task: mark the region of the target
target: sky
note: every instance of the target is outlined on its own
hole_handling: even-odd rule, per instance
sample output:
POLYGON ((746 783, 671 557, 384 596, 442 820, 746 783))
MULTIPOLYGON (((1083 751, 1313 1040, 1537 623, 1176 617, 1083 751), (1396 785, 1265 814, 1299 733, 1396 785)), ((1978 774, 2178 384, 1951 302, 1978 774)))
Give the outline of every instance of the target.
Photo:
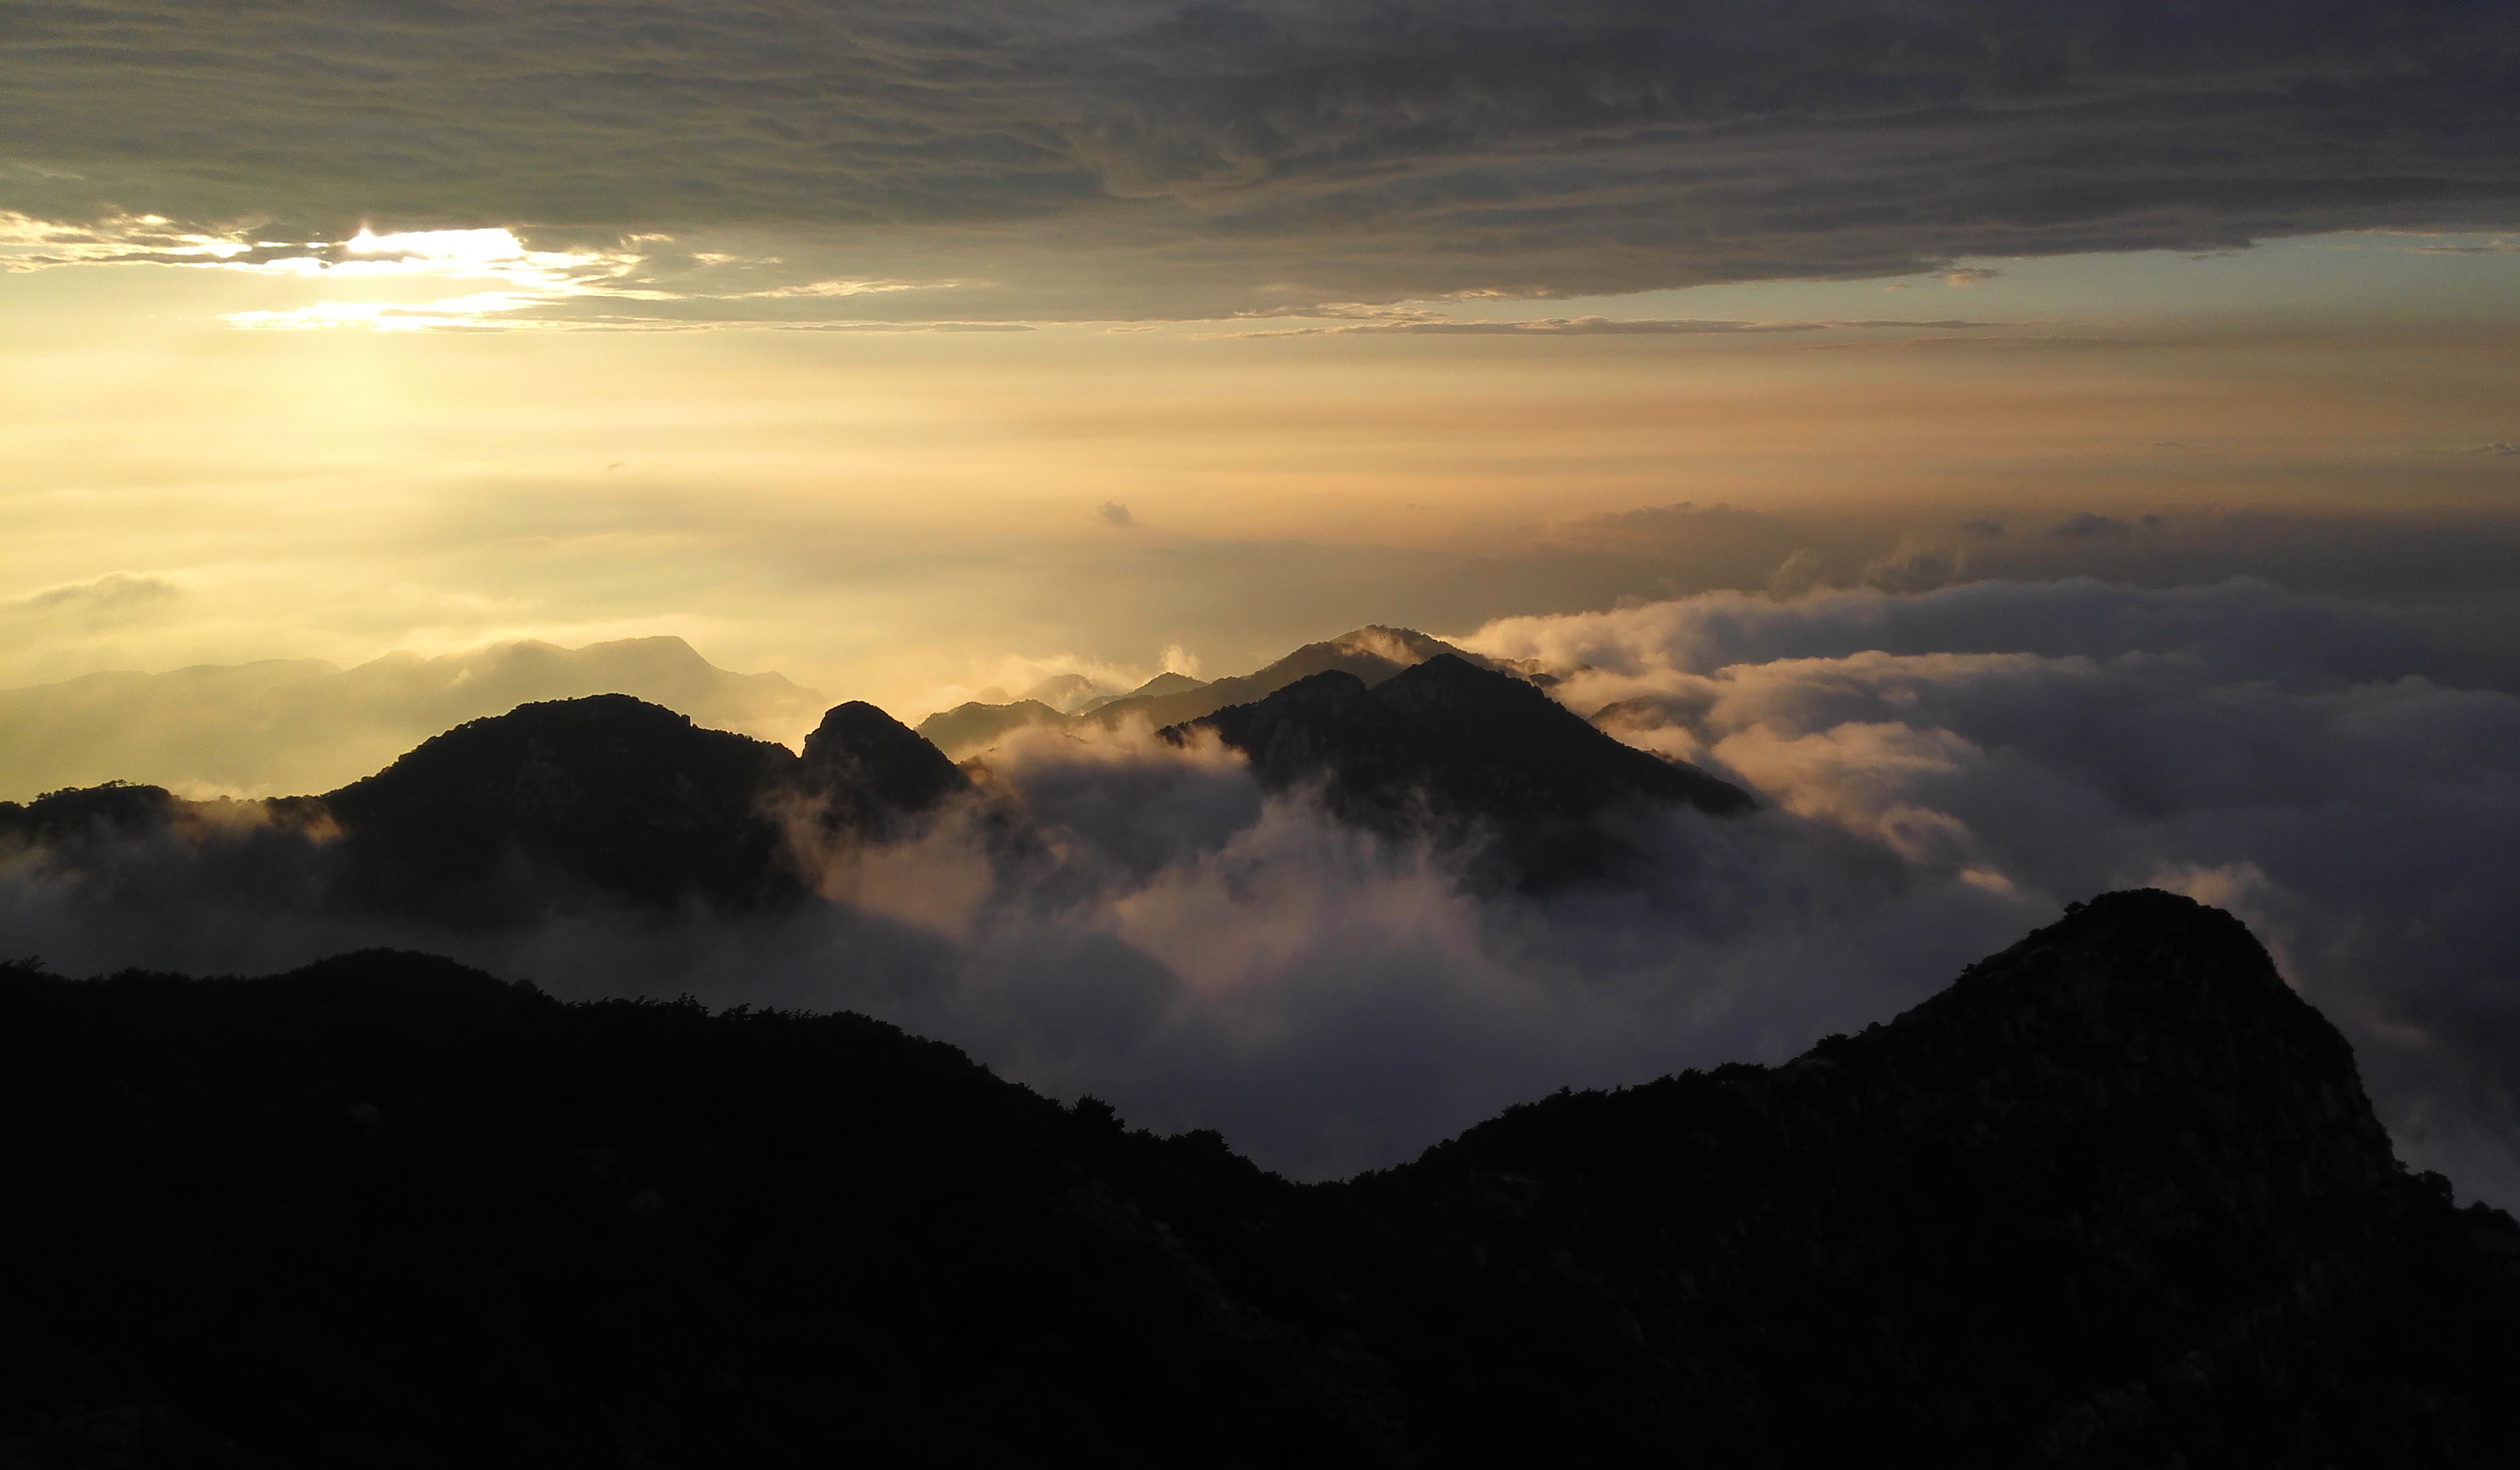
MULTIPOLYGON (((269 794, 348 780, 478 690, 562 691, 630 674, 707 719, 792 741, 826 699, 869 698, 905 720, 1070 672, 1116 690, 1167 669, 1214 678, 1367 623, 1412 626, 1580 674, 1566 697, 1632 704, 1624 736, 1728 770, 1802 826, 1681 866, 1729 872, 1745 918, 1682 925, 1726 997, 1767 963, 1778 998, 1732 1011, 1564 913, 1468 913, 1402 873, 1351 910, 1303 886, 1354 856, 1283 813, 1134 868, 1065 930, 1121 943, 1190 1000, 1123 1047, 1032 1026, 1039 932, 925 917, 978 1002, 901 1009, 1044 1086, 1097 1086, 1174 1123, 1225 1122, 1310 1172, 1388 1160, 1525 1090, 1786 1047, 1903 997, 2097 883, 2160 880, 2222 896, 2289 938, 2291 973, 2351 1025, 2401 1143, 2520 1200, 2518 937, 2492 920, 2513 838, 2513 759, 2490 738, 2520 692, 2520 10, 2486 0, 1778 0, 1775 3, 959 3, 29 0, 0 33, 0 798, 30 796, 80 751, 202 793, 269 794), (1371 1090, 1291 1122, 1267 1101, 1399 1034, 1362 1000, 1250 1022, 1273 981, 1220 979, 1150 915, 1200 913, 1228 850, 1296 885, 1244 922, 1264 956, 1402 957, 1354 993, 1444 1012, 1420 1103, 1371 1090), (285 684, 300 723, 249 760, 285 684), (2043 834, 2006 825, 2023 802, 2062 824, 2043 834)), ((1144 759, 1010 752, 1049 801, 1144 759)), ((1660 918, 1596 924, 1637 946, 1676 931, 1660 918)), ((878 1005, 864 991, 797 983, 781 994, 878 1005)))
MULTIPOLYGON (((872 699, 910 719, 1005 677, 998 660, 1068 656, 1153 673, 1174 645, 1212 673, 1251 667, 1294 643, 1371 621, 1462 627, 1534 609, 1505 592, 1550 551, 1603 543, 1603 517, 1681 504, 1868 526, 1880 539, 1952 537, 1976 520, 2037 535, 2076 514, 2168 518, 2178 536, 2237 512, 2406 525, 2508 520, 2520 475, 2513 392, 2520 252, 2438 254, 2440 237, 2331 234, 2194 259, 2170 252, 1988 262, 1983 277, 1686 288, 1612 298, 1394 302, 1384 317, 1029 324, 1020 332, 326 328, 238 326, 240 311, 307 311, 344 284, 198 266, 78 264, 0 275, 0 433, 7 440, 6 684, 278 656, 353 662, 397 649, 434 655, 523 637, 565 644, 672 633, 722 663, 872 699)), ((1550 611, 1602 603, 1655 586, 1606 572, 1549 591, 1550 611)), ((482 283, 412 276, 347 287, 424 295, 482 283)), ((1774 562, 1702 568, 1715 585, 1760 585, 1774 562)), ((2264 571, 2235 546, 2225 571, 2264 571)))
MULTIPOLYGON (((1670 504, 1867 519, 1891 543, 1970 522, 2270 512, 2333 519, 2506 519, 2520 479, 2512 336, 2520 302, 2519 23, 2499 5, 1796 3, 1774 5, 802 5, 28 4, 0 40, 0 487, 14 532, 0 553, 0 685, 113 670, 676 634, 724 665, 871 698, 909 718, 1003 680, 1010 656, 1157 671, 1167 648, 1226 671, 1363 620, 1443 624, 1542 609, 1417 584, 1503 581, 1602 516, 1670 504)), ((1646 591, 1608 574, 1548 597, 1565 611, 1646 591)), ((1719 585, 1757 585, 1774 567, 1725 566, 1719 585)))

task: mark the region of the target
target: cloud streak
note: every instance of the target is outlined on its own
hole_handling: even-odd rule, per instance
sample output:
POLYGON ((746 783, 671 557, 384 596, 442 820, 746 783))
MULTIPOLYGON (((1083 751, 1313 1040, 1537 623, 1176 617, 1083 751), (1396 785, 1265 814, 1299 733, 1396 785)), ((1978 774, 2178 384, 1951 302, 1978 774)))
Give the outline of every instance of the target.
POLYGON ((1040 317, 1210 316, 1306 302, 1424 298, 1472 289, 1545 297, 1754 278, 1912 274, 1974 255, 2233 246, 2270 236, 2354 228, 2508 228, 2520 203, 2520 135, 2509 101, 2520 28, 2504 8, 2439 0, 2396 7, 2139 0, 2082 6, 1806 0, 1748 8, 1705 3, 1342 7, 1298 0, 1185 8, 1146 0, 740 7, 648 0, 591 11, 547 0, 430 7, 128 4, 24 6, 7 40, 0 125, 16 162, 0 181, 26 260, 197 258, 262 241, 343 240, 366 218, 409 228, 515 228, 544 251, 615 249, 626 235, 671 233, 695 252, 755 261, 707 285, 642 279, 635 289, 795 307, 823 281, 997 282, 1008 294, 966 320, 1008 319, 1018 296, 1040 317), (735 250, 716 241, 748 231, 781 245, 735 250))

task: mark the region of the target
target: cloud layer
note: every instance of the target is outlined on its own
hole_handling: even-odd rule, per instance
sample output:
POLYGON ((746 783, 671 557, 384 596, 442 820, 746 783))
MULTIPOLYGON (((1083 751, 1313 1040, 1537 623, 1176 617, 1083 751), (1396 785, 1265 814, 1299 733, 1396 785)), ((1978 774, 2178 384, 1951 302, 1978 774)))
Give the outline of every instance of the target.
POLYGON ((2499 1201, 2520 1197, 2519 930, 2505 877, 2520 862, 2520 699, 2394 673, 2406 651, 2345 610, 2248 583, 2156 593, 2086 582, 2044 585, 1977 584, 1917 597, 1840 592, 1787 603, 1725 595, 1615 613, 1491 624, 1476 646, 1570 671, 1558 693, 1637 742, 1728 769, 1795 813, 1897 853, 1912 869, 2053 899, 2138 882, 2178 888, 2241 913, 2274 948, 2289 979, 2349 1032, 2400 1145, 2499 1201))
POLYGON ((685 296, 796 304, 840 295, 870 318, 953 316, 936 284, 970 286, 976 316, 1193 315, 1473 290, 1567 295, 1746 278, 1912 273, 1969 255, 2235 245, 2260 237, 2369 226, 2509 226, 2520 203, 2519 25, 2506 7, 2453 0, 2386 7, 2240 0, 2020 5, 1971 0, 1651 4, 1155 4, 1152 0, 824 5, 478 3, 194 6, 123 1, 21 6, 0 66, 1 205, 22 212, 19 236, 68 257, 87 248, 75 227, 121 219, 137 249, 191 249, 202 239, 344 242, 365 218, 404 228, 519 226, 550 247, 651 232, 690 237, 613 287, 668 317, 685 296), (696 241, 734 230, 787 243, 744 252, 696 241), (923 302, 872 291, 882 284, 922 286, 923 302))
POLYGON ((2403 636, 2331 603, 2246 582, 2158 592, 2086 581, 1771 597, 1722 593, 1606 612, 1499 621, 1465 642, 1558 672, 1558 696, 1635 743, 1698 760, 1756 788, 1766 809, 1744 820, 1677 813, 1627 819, 1650 862, 1632 881, 1535 899, 1482 893, 1425 851, 1381 843, 1328 819, 1300 793, 1265 798, 1230 751, 1147 737, 1022 731, 991 752, 979 797, 905 842, 805 849, 831 906, 774 921, 640 920, 577 907, 527 932, 459 934, 322 918, 292 907, 322 844, 213 809, 188 832, 95 849, 69 868, 22 852, 0 884, 0 929, 73 970, 144 962, 211 970, 272 968, 361 942, 441 949, 571 995, 694 992, 715 1002, 861 1008, 962 1045, 1005 1073, 1065 1096, 1091 1090, 1151 1127, 1215 1127, 1272 1166, 1314 1177, 1394 1161, 1513 1100, 1561 1086, 1635 1082, 1684 1066, 1789 1055, 1820 1036, 1890 1016, 2071 900, 2137 883, 2175 887, 2235 910, 2272 943, 2288 977, 2347 1031, 2402 1150, 2488 1199, 2520 1203, 2520 927, 2506 891, 2520 861, 2520 699, 2408 675, 2403 636))

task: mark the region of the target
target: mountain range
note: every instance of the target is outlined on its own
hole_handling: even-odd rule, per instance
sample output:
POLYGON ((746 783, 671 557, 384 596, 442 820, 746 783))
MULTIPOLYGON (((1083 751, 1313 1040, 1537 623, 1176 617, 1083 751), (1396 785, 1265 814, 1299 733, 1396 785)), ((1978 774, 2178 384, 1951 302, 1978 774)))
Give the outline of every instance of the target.
MULTIPOLYGON (((0 803, 0 846, 29 850, 47 870, 71 879, 112 869, 112 855, 151 833, 178 832, 263 902, 491 927, 526 923, 559 908, 617 907, 646 912, 761 913, 809 900, 816 854, 832 842, 892 841, 956 796, 981 800, 970 776, 928 739, 863 701, 833 706, 796 753, 775 743, 703 727, 670 709, 614 693, 525 704, 432 736, 380 772, 317 796, 193 802, 157 787, 117 784, 54 791, 25 804, 0 803)), ((1319 788, 1333 816, 1397 839, 1428 839, 1463 856, 1475 882, 1542 889, 1602 877, 1633 854, 1620 824, 1637 813, 1679 806, 1720 815, 1749 810, 1749 794, 1710 775, 1625 746, 1557 704, 1520 674, 1467 659, 1416 633, 1372 629, 1294 653, 1255 675, 1114 701, 1086 718, 1151 719, 1196 710, 1161 732, 1178 744, 1204 731, 1243 753, 1266 789, 1319 788), (1213 702, 1264 690, 1248 704, 1213 702)), ((996 796, 995 831, 1020 847, 1028 819, 996 796)))
POLYGON ((1518 1105, 1395 1169, 1309 1187, 1256 1170, 1214 1135, 1138 1133, 1090 1096, 1067 1107, 993 1078, 950 1048, 865 1019, 625 1002, 567 1004, 431 958, 371 951, 255 981, 135 973, 72 983, 22 965, 0 970, 0 1159, 10 1182, 0 1331, 0 1465, 1816 1465, 2501 1466, 2520 1460, 2520 1225, 2396 1163, 2339 1033, 2293 993, 2236 919, 2182 897, 2135 890, 2080 904, 1907 1012, 1772 1068, 1736 1065, 1518 1105))
MULTIPOLYGON (((1306 678, 1332 671, 1352 676, 1370 689, 1429 658, 1448 654, 1490 670, 1499 664, 1414 630, 1371 625, 1331 639, 1307 645, 1252 673, 1204 683, 1177 673, 1162 673, 1137 689, 1115 696, 1078 698, 1070 709, 1044 702, 1043 696, 1083 695, 1089 685, 1053 680, 1008 703, 968 702, 926 717, 917 732, 958 759, 984 751, 1012 731, 1032 728, 1070 729, 1084 724, 1114 730, 1132 722, 1159 729, 1202 719, 1230 706, 1257 701, 1306 678)), ((1527 680, 1544 678, 1535 671, 1514 669, 1527 680)))
MULTIPOLYGON (((971 1464, 1625 1465, 1689 1454, 1743 1467, 1931 1459, 1957 1465, 2502 1465, 2520 1459, 2520 1425, 2500 1405, 2520 1358, 2520 1225, 2398 1164, 2342 1040, 2228 913, 2148 889, 2082 904, 1904 1014, 1772 1068, 1736 1065, 1516 1106, 1391 1170, 1300 1186, 1251 1165, 1215 1133, 1151 1136, 1089 1096, 1063 1106, 874 1019, 618 1001, 567 1004, 438 958, 365 950, 266 979, 59 978, 31 959, 0 967, 0 1466, 971 1464)), ((859 701, 832 706, 796 750, 613 691, 524 704, 443 731, 373 774, 314 796, 202 801, 112 781, 0 805, 0 860, 12 874, 93 895, 95 923, 204 913, 411 920, 400 932, 524 931, 570 913, 653 925, 819 905, 817 852, 910 842, 956 819, 995 863, 1049 863, 1062 831, 990 768, 859 701)), ((1474 890, 1534 892, 1619 880, 1662 822, 1728 821, 1755 810, 1740 787, 1614 740, 1520 669, 1379 627, 1313 646, 1240 679, 1164 682, 1114 699, 1063 686, 1047 739, 1143 723, 1162 749, 1230 751, 1258 791, 1298 797, 1372 840, 1424 845, 1474 890)))

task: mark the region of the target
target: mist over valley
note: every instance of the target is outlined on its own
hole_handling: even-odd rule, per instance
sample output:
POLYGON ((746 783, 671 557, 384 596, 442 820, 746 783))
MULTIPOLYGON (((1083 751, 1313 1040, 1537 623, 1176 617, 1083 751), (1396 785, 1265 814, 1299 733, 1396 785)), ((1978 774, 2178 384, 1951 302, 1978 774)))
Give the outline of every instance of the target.
POLYGON ((6 910, 14 946, 67 971, 270 972, 371 945, 439 952, 566 997, 692 994, 707 1003, 856 1009, 954 1043, 1005 1075, 1062 1097, 1091 1091, 1156 1129, 1216 1128, 1267 1167, 1317 1179, 1398 1162, 1503 1105, 1560 1087, 1638 1083, 1683 1066, 1777 1059, 1917 1001, 1954 968, 2079 895, 2138 883, 2187 891, 2248 917, 2293 984, 2351 1036, 2397 1146, 2474 1195, 2509 1203, 2520 1180, 2504 974, 2520 947, 2502 897, 2520 700, 2408 673, 2413 644, 2346 606, 2251 583, 2158 591, 2066 582, 1691 599, 1598 614, 1504 620, 1451 642, 1375 627, 1304 647, 1248 675, 1097 693, 938 712, 916 733, 867 704, 836 705, 796 754, 621 695, 531 704, 432 738, 383 771, 316 798, 193 802, 135 786, 59 793, 7 810, 6 910), (1430 711, 1428 744, 1380 713, 1413 683, 1505 701, 1430 711))

